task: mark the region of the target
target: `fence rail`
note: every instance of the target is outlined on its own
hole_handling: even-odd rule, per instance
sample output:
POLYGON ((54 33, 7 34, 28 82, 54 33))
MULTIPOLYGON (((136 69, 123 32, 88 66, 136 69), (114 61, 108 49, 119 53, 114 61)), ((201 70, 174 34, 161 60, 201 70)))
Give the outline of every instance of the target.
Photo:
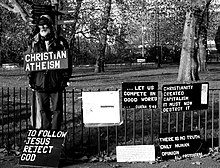
MULTIPOLYGON (((115 151, 115 147, 118 145, 157 144, 158 142, 158 137, 160 133, 180 132, 189 131, 200 130, 201 136, 207 143, 210 147, 220 146, 220 100, 219 102, 220 94, 220 89, 211 89, 209 92, 209 106, 208 110, 203 110, 169 113, 161 113, 161 89, 158 94, 159 96, 158 108, 153 110, 151 109, 122 109, 123 120, 123 124, 119 126, 88 128, 83 125, 81 91, 69 90, 63 92, 64 110, 64 120, 63 129, 68 131, 67 144, 67 152, 69 148, 69 155, 74 155, 86 153, 95 154, 99 154, 104 151, 108 154, 115 151)), ((0 95, 0 147, 15 148, 16 146, 21 147, 26 135, 27 130, 31 128, 30 118, 31 114, 31 99, 32 91, 27 88, 23 89, 19 88, 2 88, 0 95)))

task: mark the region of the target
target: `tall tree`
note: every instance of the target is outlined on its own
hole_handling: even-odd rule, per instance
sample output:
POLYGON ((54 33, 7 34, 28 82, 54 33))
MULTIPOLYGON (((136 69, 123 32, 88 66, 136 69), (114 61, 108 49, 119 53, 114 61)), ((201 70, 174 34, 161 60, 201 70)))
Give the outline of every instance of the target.
POLYGON ((76 4, 72 6, 76 6, 74 7, 75 9, 73 15, 72 14, 71 19, 75 20, 74 21, 69 27, 70 28, 66 30, 69 30, 71 32, 70 37, 70 54, 72 54, 73 60, 75 55, 75 58, 77 54, 80 54, 77 51, 77 47, 75 35, 76 35, 77 25, 79 17, 80 11, 83 1, 84 0, 76 0, 76 4))
POLYGON ((199 25, 199 32, 198 43, 197 41, 198 45, 198 51, 197 55, 199 66, 199 68, 198 66, 200 72, 205 72, 207 70, 206 67, 207 51, 207 37, 208 21, 208 16, 209 2, 206 6, 206 7, 200 15, 200 20, 201 18, 199 25))
POLYGON ((2 12, 0 8, 0 13, 1 11, 0 16, 0 66, 2 65, 2 47, 4 46, 1 45, 2 43, 2 30, 3 32, 2 27, 2 12))
POLYGON ((207 10, 207 8, 211 2, 211 0, 187 0, 187 5, 186 18, 183 33, 183 38, 180 64, 179 69, 177 81, 197 81, 199 80, 199 76, 198 74, 200 65, 203 65, 200 63, 204 63, 204 54, 206 54, 204 48, 201 46, 204 45, 204 23, 205 13, 207 10), (202 51, 204 52, 199 52, 202 51))
POLYGON ((99 73, 100 72, 104 72, 104 61, 105 51, 107 43, 108 24, 109 22, 111 10, 112 0, 104 0, 105 4, 104 11, 104 13, 102 17, 101 24, 101 29, 99 38, 99 43, 98 54, 96 59, 95 72, 99 73))

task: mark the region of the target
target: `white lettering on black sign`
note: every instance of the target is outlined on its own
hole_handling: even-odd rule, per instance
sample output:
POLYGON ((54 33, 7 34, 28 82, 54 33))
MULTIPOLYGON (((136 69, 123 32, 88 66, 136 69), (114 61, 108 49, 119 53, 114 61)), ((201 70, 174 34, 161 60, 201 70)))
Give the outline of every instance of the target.
POLYGON ((27 135, 27 137, 25 141, 20 159, 20 164, 25 165, 47 166, 57 165, 57 159, 59 160, 59 158, 57 158, 57 154, 61 151, 62 144, 66 136, 67 132, 51 130, 28 130, 27 135), (48 162, 45 162, 44 158, 46 157, 48 162))
POLYGON ((156 82, 133 82, 129 83, 125 82, 126 83, 122 83, 122 107, 125 108, 148 108, 153 109, 157 108, 158 96, 158 83, 156 82))
POLYGON ((166 160, 169 159, 173 159, 177 156, 181 155, 182 157, 186 157, 202 155, 201 146, 201 144, 200 139, 201 141, 200 132, 198 131, 192 131, 188 132, 184 132, 168 133, 161 134, 159 135, 159 139, 160 145, 159 145, 161 152, 162 159, 166 160))
POLYGON ((50 52, 35 53, 31 53, 24 55, 24 70, 27 71, 37 71, 53 69, 67 69, 68 67, 68 57, 67 52, 65 49, 64 51, 50 52))
POLYGON ((208 107, 208 83, 197 83, 193 84, 189 84, 169 85, 164 85, 162 88, 162 111, 163 113, 170 112, 176 112, 185 111, 196 110, 207 109, 208 107))

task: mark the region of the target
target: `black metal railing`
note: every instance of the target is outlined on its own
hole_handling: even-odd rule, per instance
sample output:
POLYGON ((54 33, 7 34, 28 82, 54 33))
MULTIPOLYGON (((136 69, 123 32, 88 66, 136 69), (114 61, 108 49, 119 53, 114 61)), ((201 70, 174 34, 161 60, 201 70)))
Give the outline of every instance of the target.
MULTIPOLYGON (((200 130, 202 138, 207 141, 210 147, 219 146, 220 144, 220 100, 219 102, 220 94, 220 89, 211 89, 209 92, 209 106, 208 110, 189 111, 185 112, 171 113, 161 113, 161 91, 159 91, 159 99, 158 108, 153 110, 151 109, 122 109, 123 124, 119 126, 99 127, 89 128, 83 126, 83 121, 82 98, 81 100, 82 91, 72 90, 63 91, 64 110, 63 129, 68 131, 67 143, 66 147, 69 154, 74 156, 78 154, 88 153, 93 154, 99 154, 103 152, 108 154, 115 151, 115 146, 120 145, 157 144, 159 133, 200 130)), ((31 103, 33 92, 27 88, 24 89, 20 88, 2 88, 0 95, 0 147, 15 148, 16 146, 21 147, 25 138, 27 130, 31 127, 30 117, 31 117, 31 103)))

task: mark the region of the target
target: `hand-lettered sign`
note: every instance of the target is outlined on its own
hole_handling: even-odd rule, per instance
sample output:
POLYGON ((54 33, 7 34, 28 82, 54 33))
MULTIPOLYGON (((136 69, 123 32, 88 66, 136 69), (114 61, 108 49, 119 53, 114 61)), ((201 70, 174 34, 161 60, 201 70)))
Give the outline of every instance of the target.
POLYGON ((155 146, 153 145, 129 145, 125 146, 116 146, 116 152, 117 162, 146 162, 155 161, 155 146))
POLYGON ((64 51, 50 52, 32 53, 25 54, 24 57, 24 70, 27 71, 39 71, 43 70, 60 69, 67 69, 68 67, 68 54, 67 50, 62 50, 64 51))
POLYGON ((160 134, 159 137, 160 146, 161 154, 163 160, 174 159, 178 156, 182 156, 184 158, 200 156, 202 155, 201 141, 200 132, 198 131, 191 131, 189 132, 184 132, 166 133, 160 134))
POLYGON ((28 130, 27 137, 24 144, 21 156, 19 162, 20 165, 30 166, 51 167, 58 167, 60 155, 61 154, 62 146, 65 137, 67 133, 67 132, 51 130, 28 130))
POLYGON ((208 103, 209 87, 208 83, 195 83, 191 84, 181 84, 167 85, 163 85, 162 90, 162 111, 163 113, 170 112, 178 112, 183 111, 198 110, 207 109, 208 107, 208 103))
POLYGON ((122 107, 125 108, 145 108, 154 109, 158 107, 158 83, 156 82, 123 82, 122 85, 122 107))
POLYGON ((119 91, 100 91, 98 92, 82 92, 82 97, 83 117, 83 122, 86 128, 87 127, 99 127, 108 126, 121 125, 123 121, 122 118, 120 107, 120 96, 119 91))

